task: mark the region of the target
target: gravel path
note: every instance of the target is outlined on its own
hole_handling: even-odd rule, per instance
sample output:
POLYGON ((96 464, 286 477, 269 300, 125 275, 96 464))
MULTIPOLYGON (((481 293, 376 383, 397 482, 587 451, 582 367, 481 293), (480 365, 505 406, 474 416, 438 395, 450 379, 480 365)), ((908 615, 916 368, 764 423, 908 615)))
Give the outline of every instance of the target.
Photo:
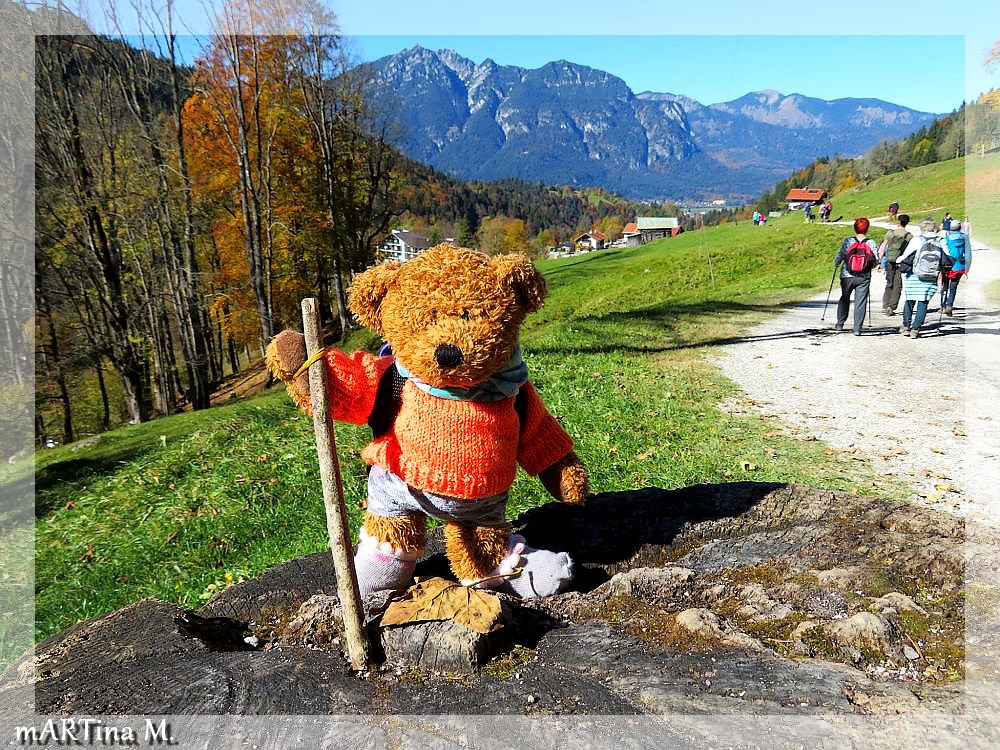
POLYGON ((888 478, 896 477, 913 488, 915 502, 952 511, 990 526, 1000 527, 1000 337, 1000 308, 986 297, 985 286, 1000 275, 1000 252, 974 240, 972 272, 960 284, 953 318, 943 317, 938 325, 937 298, 933 299, 921 339, 912 340, 899 335, 900 316, 887 317, 880 312, 884 275, 872 274, 872 314, 861 337, 833 331, 840 285, 836 283, 822 322, 825 293, 759 325, 739 342, 726 347, 715 360, 725 375, 739 384, 759 412, 779 418, 797 432, 812 435, 833 447, 851 452, 888 478))

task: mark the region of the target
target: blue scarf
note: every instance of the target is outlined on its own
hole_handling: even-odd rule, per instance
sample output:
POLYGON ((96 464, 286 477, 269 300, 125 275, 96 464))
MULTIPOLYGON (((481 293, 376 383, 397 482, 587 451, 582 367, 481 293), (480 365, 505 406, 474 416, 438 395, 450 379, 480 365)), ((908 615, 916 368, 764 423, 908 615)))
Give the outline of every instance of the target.
POLYGON ((395 366, 403 377, 408 379, 426 393, 444 399, 480 402, 497 402, 516 396, 520 388, 528 380, 528 372, 526 364, 522 358, 519 344, 515 349, 510 360, 487 380, 468 388, 451 386, 437 387, 426 383, 410 373, 397 357, 395 366))

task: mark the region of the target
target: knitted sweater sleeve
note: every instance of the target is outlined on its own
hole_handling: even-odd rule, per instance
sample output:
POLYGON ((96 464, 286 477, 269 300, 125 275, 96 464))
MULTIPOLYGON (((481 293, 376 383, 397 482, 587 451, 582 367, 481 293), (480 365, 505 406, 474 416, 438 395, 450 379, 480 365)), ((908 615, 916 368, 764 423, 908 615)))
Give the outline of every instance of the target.
POLYGON ((572 439, 559 423, 548 411, 530 382, 526 382, 522 389, 524 405, 521 415, 522 420, 518 451, 518 462, 528 474, 534 476, 566 456, 574 448, 572 439))
POLYGON ((374 407, 379 380, 388 367, 392 364, 392 357, 378 357, 370 353, 361 351, 346 354, 336 349, 329 349, 325 355, 327 370, 327 387, 330 411, 330 416, 333 420, 356 424, 365 424, 374 407))

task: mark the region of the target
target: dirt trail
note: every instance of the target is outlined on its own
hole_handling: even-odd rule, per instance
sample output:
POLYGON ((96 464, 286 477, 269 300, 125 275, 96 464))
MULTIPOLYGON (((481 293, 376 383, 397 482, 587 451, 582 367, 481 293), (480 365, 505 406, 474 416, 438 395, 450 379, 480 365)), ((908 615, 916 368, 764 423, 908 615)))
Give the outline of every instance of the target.
POLYGON ((913 500, 933 507, 947 509, 990 526, 1000 526, 1000 311, 986 295, 986 286, 1000 275, 1000 252, 974 240, 971 274, 960 282, 954 316, 939 319, 937 298, 933 299, 921 338, 914 340, 899 335, 900 315, 886 317, 880 310, 885 276, 873 273, 871 313, 860 338, 846 333, 833 332, 839 287, 836 283, 822 322, 826 293, 758 326, 739 342, 726 347, 716 361, 723 372, 741 387, 762 413, 776 416, 792 427, 865 459, 882 475, 897 477, 913 488, 913 500))

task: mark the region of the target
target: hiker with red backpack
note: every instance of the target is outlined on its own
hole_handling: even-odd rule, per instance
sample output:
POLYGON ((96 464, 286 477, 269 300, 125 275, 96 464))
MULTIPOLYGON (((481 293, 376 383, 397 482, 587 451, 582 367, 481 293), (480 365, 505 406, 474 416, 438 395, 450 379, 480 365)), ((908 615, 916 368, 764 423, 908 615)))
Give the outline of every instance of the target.
POLYGON ((903 276, 904 303, 900 333, 914 339, 920 337, 920 329, 925 320, 929 300, 938 292, 938 279, 952 267, 952 260, 943 249, 935 220, 929 217, 920 221, 918 234, 911 239, 902 255, 897 262, 903 276))
POLYGON ((838 302, 835 330, 842 331, 848 316, 852 292, 854 295, 853 326, 853 335, 860 336, 868 304, 872 268, 876 268, 878 247, 875 241, 866 236, 871 224, 867 218, 862 217, 854 220, 854 236, 845 238, 834 260, 834 269, 841 265, 840 276, 841 296, 838 302))

